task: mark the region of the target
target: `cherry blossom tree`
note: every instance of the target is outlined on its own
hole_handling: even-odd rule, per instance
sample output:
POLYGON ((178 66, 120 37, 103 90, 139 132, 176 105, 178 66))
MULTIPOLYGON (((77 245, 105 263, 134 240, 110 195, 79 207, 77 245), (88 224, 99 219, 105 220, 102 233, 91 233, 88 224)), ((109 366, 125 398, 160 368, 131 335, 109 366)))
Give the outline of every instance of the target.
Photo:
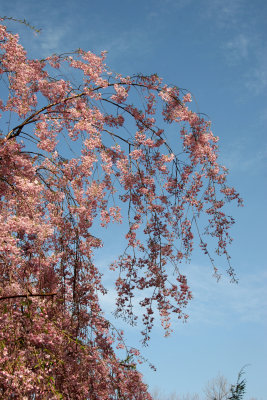
MULTIPOLYGON (((179 270, 180 263, 190 258, 195 234, 196 241, 210 258, 215 274, 219 273, 208 250, 201 228, 200 216, 206 217, 208 227, 205 232, 217 240, 216 252, 231 261, 226 248, 231 240, 229 230, 234 220, 223 211, 225 202, 236 200, 243 203, 235 189, 226 186, 227 169, 218 164, 217 140, 210 130, 210 123, 190 109, 191 96, 178 88, 165 85, 157 75, 124 77, 109 70, 105 63, 105 52, 99 56, 81 49, 72 54, 54 55, 41 60, 29 59, 18 38, 1 25, 0 30, 1 117, 0 156, 0 376, 0 397, 7 399, 133 399, 152 399, 136 367, 141 360, 138 350, 125 346, 123 332, 106 319, 98 297, 106 293, 101 272, 94 262, 95 251, 105 246, 99 235, 102 228, 126 221, 127 229, 122 234, 126 242, 125 251, 110 265, 117 292, 116 313, 134 324, 136 318, 133 300, 137 293, 143 313, 142 322, 142 335, 144 343, 148 342, 156 311, 167 334, 171 332, 170 322, 171 314, 182 320, 187 318, 185 307, 192 296, 185 277, 179 270), (72 73, 74 83, 64 77, 62 70, 72 73), (126 353, 124 362, 117 354, 123 347, 126 353)), ((229 263, 228 273, 234 279, 234 273, 229 263)))

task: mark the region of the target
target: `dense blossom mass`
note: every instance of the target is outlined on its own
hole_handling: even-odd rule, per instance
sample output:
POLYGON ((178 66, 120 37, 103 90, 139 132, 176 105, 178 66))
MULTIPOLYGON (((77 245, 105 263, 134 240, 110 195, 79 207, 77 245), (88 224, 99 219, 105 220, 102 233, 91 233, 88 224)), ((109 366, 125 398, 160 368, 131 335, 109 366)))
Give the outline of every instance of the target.
MULTIPOLYGON (((231 240, 228 231, 234 220, 223 212, 225 202, 240 198, 234 189, 226 186, 227 170, 219 165, 217 159, 217 137, 213 136, 209 123, 189 108, 191 96, 175 87, 164 85, 157 75, 126 77, 111 72, 105 64, 105 52, 99 56, 81 49, 71 55, 48 57, 42 60, 30 60, 18 40, 18 36, 8 32, 3 24, 0 29, 1 119, 0 156, 0 397, 4 399, 126 399, 147 400, 151 398, 136 366, 141 359, 136 349, 125 347, 123 333, 106 319, 98 297, 106 292, 101 274, 94 262, 94 252, 104 246, 98 232, 114 223, 122 223, 122 229, 128 226, 124 234, 127 249, 110 265, 117 291, 116 314, 134 323, 136 318, 133 300, 137 294, 143 311, 142 328, 143 341, 148 342, 156 311, 167 334, 171 333, 170 318, 174 313, 180 319, 187 319, 184 308, 192 296, 185 277, 179 270, 179 264, 189 258, 193 248, 194 235, 205 253, 210 256, 198 222, 201 215, 207 216, 208 233, 217 240, 217 253, 225 255, 228 261, 227 245, 231 240), (117 349, 125 348, 125 361, 119 358, 117 349), (74 82, 63 78, 69 70, 74 82)), ((229 267, 228 273, 233 277, 233 270, 229 267)))

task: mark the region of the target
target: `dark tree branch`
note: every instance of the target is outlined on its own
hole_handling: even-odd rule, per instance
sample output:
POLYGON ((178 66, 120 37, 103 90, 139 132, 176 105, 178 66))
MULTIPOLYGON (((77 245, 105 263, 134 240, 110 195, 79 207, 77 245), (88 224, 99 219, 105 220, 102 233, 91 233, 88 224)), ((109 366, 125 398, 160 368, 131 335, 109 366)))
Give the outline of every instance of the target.
POLYGON ((40 294, 24 294, 12 295, 8 296, 0 297, 0 300, 3 300, 15 298, 21 298, 34 297, 38 297, 53 296, 57 294, 58 293, 44 293, 40 294))

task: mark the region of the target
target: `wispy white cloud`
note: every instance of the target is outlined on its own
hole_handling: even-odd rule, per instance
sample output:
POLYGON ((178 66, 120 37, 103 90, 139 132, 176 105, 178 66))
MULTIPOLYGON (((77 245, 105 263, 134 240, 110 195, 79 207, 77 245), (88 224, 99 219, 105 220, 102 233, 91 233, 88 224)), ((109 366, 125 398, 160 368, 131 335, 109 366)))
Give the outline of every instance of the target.
POLYGON ((242 32, 237 34, 224 43, 221 47, 226 61, 229 66, 238 66, 242 67, 242 73, 241 77, 245 87, 250 90, 248 91, 257 95, 263 93, 267 86, 267 51, 266 46, 261 37, 242 32))
POLYGON ((52 27, 50 26, 45 29, 42 33, 39 38, 39 43, 42 50, 49 55, 53 53, 58 53, 62 52, 62 48, 65 47, 64 45, 64 41, 65 43, 68 32, 68 28, 64 27, 58 27, 54 26, 52 27))
POLYGON ((109 52, 109 57, 113 59, 120 58, 124 58, 127 53, 135 54, 139 56, 144 55, 148 56, 149 53, 151 53, 153 47, 149 35, 144 35, 144 32, 139 29, 131 29, 123 32, 119 35, 111 35, 109 38, 105 37, 100 41, 101 47, 109 52))
POLYGON ((212 29, 222 34, 222 39, 220 45, 221 54, 227 66, 231 68, 236 67, 240 67, 240 84, 247 89, 250 94, 263 94, 267 86, 267 55, 266 42, 263 31, 257 26, 257 22, 260 16, 256 14, 255 8, 249 9, 248 5, 245 0, 203 0, 205 7, 203 7, 202 17, 210 22, 212 29), (253 12, 254 15, 248 18, 248 12, 253 12))
POLYGON ((249 90, 249 91, 254 93, 258 95, 266 91, 267 85, 267 48, 262 46, 255 45, 256 52, 255 57, 255 62, 251 69, 245 74, 245 78, 246 86, 249 90))
POLYGON ((203 7, 203 11, 202 15, 210 19, 215 19, 217 25, 221 28, 225 28, 231 25, 235 25, 239 17, 240 12, 242 8, 243 0, 223 0, 225 1, 217 0, 206 0, 204 2, 205 6, 203 7))
POLYGON ((227 59, 230 64, 235 64, 247 58, 249 54, 249 48, 251 45, 251 41, 250 37, 242 33, 239 33, 239 34, 227 41, 223 46, 227 59))
POLYGON ((167 15, 182 9, 191 5, 192 4, 192 0, 175 0, 177 1, 169 0, 158 0, 153 2, 153 6, 146 16, 149 19, 157 18, 163 15, 163 14, 167 15))
POLYGON ((267 321, 267 272, 263 271, 255 273, 241 275, 239 283, 237 284, 230 283, 228 277, 223 277, 218 283, 212 277, 209 271, 205 268, 195 265, 190 267, 189 283, 195 297, 187 309, 190 316, 189 323, 195 324, 222 325, 226 326, 231 323, 256 323, 261 324, 267 321))
POLYGON ((251 151, 248 155, 247 148, 239 144, 234 145, 230 146, 224 152, 220 159, 221 164, 227 167, 230 171, 235 172, 239 172, 248 174, 250 176, 254 176, 259 174, 259 172, 265 170, 265 166, 267 155, 267 144, 262 143, 262 147, 255 151, 251 151))

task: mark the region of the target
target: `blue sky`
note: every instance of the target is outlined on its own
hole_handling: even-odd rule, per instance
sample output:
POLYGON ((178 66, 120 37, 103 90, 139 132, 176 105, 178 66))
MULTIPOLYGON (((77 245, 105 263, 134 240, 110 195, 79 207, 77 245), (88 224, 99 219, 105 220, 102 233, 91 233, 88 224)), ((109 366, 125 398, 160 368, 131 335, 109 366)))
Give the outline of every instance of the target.
MULTIPOLYGON (((188 275, 194 299, 188 308, 189 320, 185 325, 174 322, 175 332, 166 340, 159 325, 155 327, 149 348, 143 349, 143 356, 157 366, 157 372, 152 372, 146 364, 141 367, 145 380, 152 389, 158 387, 166 393, 201 393, 206 382, 221 373, 233 384, 242 365, 251 364, 246 368, 247 388, 246 399, 266 400, 267 393, 266 373, 267 369, 266 322, 267 297, 266 224, 266 167, 267 143, 266 139, 267 111, 267 3, 263 0, 154 0, 63 0, 41 2, 30 0, 6 2, 1 0, 1 14, 27 20, 43 31, 37 36, 23 26, 10 22, 9 28, 20 33, 22 41, 31 57, 43 57, 56 52, 61 53, 81 48, 98 53, 103 50, 108 50, 107 63, 114 71, 128 75, 140 72, 145 74, 156 73, 169 83, 189 90, 196 98, 195 109, 208 115, 212 122, 212 130, 220 139, 220 159, 230 170, 229 183, 237 188, 244 199, 245 207, 240 209, 231 206, 231 211, 237 222, 232 231, 234 241, 230 250, 233 265, 239 278, 239 285, 234 285, 224 276, 218 284, 212 276, 212 270, 208 260, 197 250, 192 257, 192 263, 184 266, 184 270, 188 275)), ((105 266, 119 253, 119 243, 114 243, 107 234, 104 254, 99 254, 97 262, 105 266)), ((139 346, 136 328, 126 328, 129 344, 139 346)), ((103 301, 106 311, 111 312, 113 304, 112 290, 103 301)), ((219 263, 225 271, 226 262, 222 259, 219 263)))

